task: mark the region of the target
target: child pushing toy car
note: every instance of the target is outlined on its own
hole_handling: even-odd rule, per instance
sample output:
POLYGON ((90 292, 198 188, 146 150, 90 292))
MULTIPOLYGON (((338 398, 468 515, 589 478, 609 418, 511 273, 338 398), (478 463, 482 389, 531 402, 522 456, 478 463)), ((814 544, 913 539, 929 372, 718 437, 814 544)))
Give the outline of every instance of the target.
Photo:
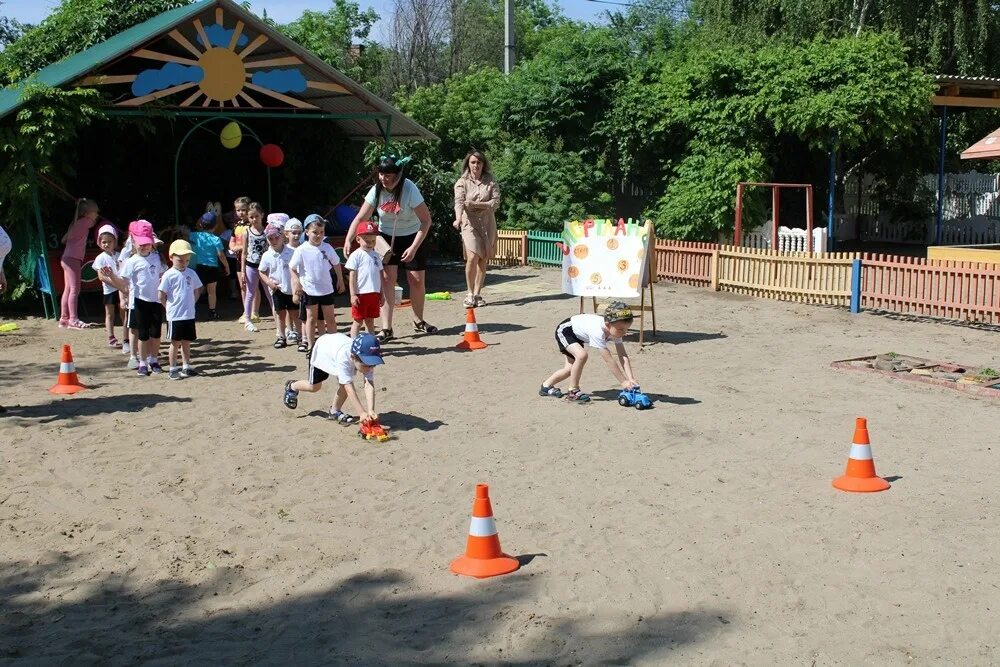
POLYGON ((539 395, 549 397, 562 397, 572 402, 589 402, 591 398, 580 390, 581 375, 588 358, 587 346, 599 350, 609 369, 623 389, 629 390, 639 387, 632 370, 630 359, 625 350, 622 340, 633 322, 633 314, 626 304, 616 301, 608 305, 603 316, 595 314, 580 314, 564 320, 556 327, 555 337, 559 350, 567 359, 563 368, 552 374, 540 387, 539 395), (564 394, 556 385, 567 378, 571 381, 568 391, 564 394), (608 344, 614 344, 614 355, 608 344))

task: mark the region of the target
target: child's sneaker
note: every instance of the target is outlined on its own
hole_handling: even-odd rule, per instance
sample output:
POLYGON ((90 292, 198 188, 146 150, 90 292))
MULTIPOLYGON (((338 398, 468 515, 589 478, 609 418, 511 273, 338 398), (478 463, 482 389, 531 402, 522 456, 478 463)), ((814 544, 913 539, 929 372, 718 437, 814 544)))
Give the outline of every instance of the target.
POLYGON ((245 322, 245 327, 246 331, 254 333, 259 332, 258 327, 251 321, 245 322))
POLYGON ((559 398, 563 396, 563 392, 556 387, 546 387, 544 384, 540 386, 539 395, 545 397, 552 397, 559 398))
POLYGON ((129 354, 131 353, 131 349, 130 344, 128 340, 124 340, 121 347, 123 355, 124 354, 129 354))
POLYGON ((290 343, 297 343, 299 340, 299 336, 293 329, 288 329, 286 332, 286 340, 290 343))
POLYGON ((180 375, 185 378, 198 375, 198 372, 190 366, 186 366, 180 369, 180 375))
POLYGON ((111 347, 116 348, 119 346, 119 342, 116 337, 112 335, 113 336, 109 336, 108 341, 108 346, 111 347))
POLYGON ((149 364, 150 371, 153 373, 160 374, 164 371, 157 361, 154 361, 149 364))
POLYGON ((168 376, 170 380, 180 380, 182 377, 180 370, 176 368, 170 368, 168 376))
POLYGON ((283 400, 285 406, 290 409, 295 409, 297 406, 297 400, 298 392, 291 388, 293 380, 286 381, 283 400))
POLYGON ((239 321, 237 322, 242 324, 247 322, 245 315, 241 315, 238 320, 239 321))
POLYGON ((140 363, 137 367, 137 375, 141 377, 146 377, 150 374, 146 365, 140 363))
POLYGON ((140 366, 139 362, 137 358, 131 355, 127 365, 128 370, 134 370, 140 366))

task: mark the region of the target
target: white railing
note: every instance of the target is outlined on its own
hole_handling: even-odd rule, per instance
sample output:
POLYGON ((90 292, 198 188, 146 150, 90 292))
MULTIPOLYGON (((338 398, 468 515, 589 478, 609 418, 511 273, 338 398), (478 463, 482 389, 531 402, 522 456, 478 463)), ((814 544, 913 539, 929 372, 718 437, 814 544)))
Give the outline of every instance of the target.
MULTIPOLYGON (((773 249, 792 252, 807 252, 807 231, 803 229, 796 229, 784 227, 779 227, 777 248, 772 248, 770 226, 766 224, 743 235, 743 246, 752 248, 773 249)), ((827 232, 825 228, 813 228, 813 252, 823 253, 828 249, 827 232)))

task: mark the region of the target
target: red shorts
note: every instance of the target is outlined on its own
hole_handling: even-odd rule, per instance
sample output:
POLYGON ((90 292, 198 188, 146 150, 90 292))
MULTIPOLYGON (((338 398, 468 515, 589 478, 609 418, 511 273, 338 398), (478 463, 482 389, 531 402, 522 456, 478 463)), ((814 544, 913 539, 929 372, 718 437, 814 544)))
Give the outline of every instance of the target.
POLYGON ((380 316, 380 293, 363 293, 358 295, 359 299, 358 305, 352 305, 351 312, 351 316, 354 321, 361 321, 367 319, 373 319, 380 316))

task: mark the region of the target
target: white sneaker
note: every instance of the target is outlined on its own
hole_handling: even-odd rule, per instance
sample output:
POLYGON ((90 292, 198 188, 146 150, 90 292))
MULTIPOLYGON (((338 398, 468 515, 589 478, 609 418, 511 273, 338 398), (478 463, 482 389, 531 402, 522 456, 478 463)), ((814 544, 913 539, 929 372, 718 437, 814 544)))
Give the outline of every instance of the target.
POLYGON ((286 334, 286 341, 291 342, 297 343, 299 341, 299 337, 297 333, 293 330, 289 329, 286 334))
POLYGON ((255 332, 253 333, 259 332, 259 330, 257 326, 252 322, 246 322, 245 327, 245 329, 249 332, 255 332))
POLYGON ((241 315, 238 320, 238 323, 244 323, 247 321, 245 315, 241 315))
POLYGON ((122 343, 122 347, 121 349, 123 354, 130 354, 131 350, 130 345, 128 341, 126 341, 122 343))

